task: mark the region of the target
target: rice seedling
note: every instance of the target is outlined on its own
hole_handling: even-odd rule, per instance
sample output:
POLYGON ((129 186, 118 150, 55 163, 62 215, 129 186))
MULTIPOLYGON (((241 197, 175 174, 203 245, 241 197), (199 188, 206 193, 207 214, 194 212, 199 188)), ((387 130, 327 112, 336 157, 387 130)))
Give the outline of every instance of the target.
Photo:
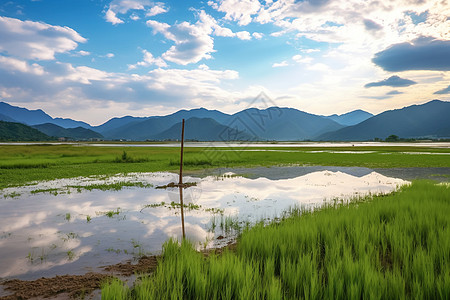
POLYGON ((68 260, 71 261, 75 258, 75 254, 72 250, 68 250, 66 254, 67 254, 68 260))
POLYGON ((119 191, 125 187, 130 187, 149 188, 154 186, 151 184, 140 182, 130 182, 120 181, 120 182, 100 184, 78 185, 70 185, 66 187, 71 188, 77 189, 78 192, 82 192, 80 191, 85 190, 91 191, 94 190, 109 191, 107 190, 119 191))
POLYGON ((132 299, 327 299, 360 299, 365 298, 388 299, 449 299, 450 293, 450 187, 446 185, 435 185, 429 182, 418 181, 409 186, 402 187, 398 192, 385 196, 374 195, 369 199, 356 199, 350 203, 334 203, 320 210, 293 210, 290 216, 268 225, 261 222, 249 229, 244 230, 234 252, 226 250, 220 255, 211 254, 206 258, 187 241, 180 243, 171 239, 164 244, 162 257, 154 274, 144 277, 137 283, 128 297, 132 299))
POLYGON ((123 283, 123 282, 116 278, 112 278, 102 283, 101 288, 101 298, 104 299, 111 299, 118 300, 127 299, 129 295, 129 290, 128 286, 123 283))
POLYGON ((87 215, 86 218, 87 223, 90 223, 92 219, 91 216, 87 215))
POLYGON ((30 192, 31 194, 46 193, 52 194, 56 196, 58 193, 58 189, 56 188, 50 188, 48 189, 39 189, 33 190, 30 192))
POLYGON ((4 194, 3 197, 6 198, 13 198, 20 197, 21 195, 21 193, 15 192, 11 192, 13 193, 4 194))

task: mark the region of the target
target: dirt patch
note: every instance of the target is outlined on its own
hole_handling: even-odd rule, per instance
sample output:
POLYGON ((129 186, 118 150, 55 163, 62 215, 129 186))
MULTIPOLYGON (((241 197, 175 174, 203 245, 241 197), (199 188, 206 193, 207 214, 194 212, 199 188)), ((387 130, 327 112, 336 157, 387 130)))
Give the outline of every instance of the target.
POLYGON ((157 268, 158 256, 145 256, 140 258, 138 262, 134 264, 130 261, 104 267, 103 268, 107 273, 88 273, 84 275, 66 275, 47 278, 42 278, 32 281, 28 281, 16 279, 4 281, 0 284, 3 285, 6 292, 12 292, 13 294, 6 296, 0 297, 0 300, 9 300, 54 297, 58 295, 64 294, 65 298, 75 298, 88 295, 93 291, 100 288, 102 282, 116 275, 128 277, 136 273, 151 273, 157 268))
MULTIPOLYGON (((6 292, 11 292, 11 295, 0 297, 0 300, 12 300, 38 298, 40 299, 60 296, 64 296, 61 298, 83 298, 91 293, 95 290, 100 289, 102 282, 114 276, 120 276, 129 277, 137 273, 151 273, 156 270, 160 256, 143 256, 135 264, 130 261, 102 267, 105 273, 95 273, 91 272, 84 275, 69 275, 57 276, 49 278, 41 278, 36 280, 30 281, 15 279, 0 282, 6 292)), ((202 252, 206 257, 213 253, 220 255, 226 249, 230 251, 235 251, 237 245, 236 242, 231 242, 223 248, 210 249, 202 252)))
POLYGON ((84 275, 66 275, 49 278, 42 278, 32 281, 27 281, 15 279, 6 281, 2 283, 5 287, 5 290, 15 292, 11 295, 2 297, 0 299, 3 300, 28 299, 37 297, 44 298, 52 297, 59 294, 66 293, 71 298, 73 298, 91 293, 94 290, 99 288, 102 282, 112 276, 107 274, 93 273, 88 273, 84 275))
POLYGON ((104 267, 104 270, 110 272, 124 276, 130 276, 136 273, 151 273, 156 269, 158 261, 158 256, 144 256, 139 259, 138 264, 132 264, 130 260, 124 263, 117 263, 119 264, 104 267))

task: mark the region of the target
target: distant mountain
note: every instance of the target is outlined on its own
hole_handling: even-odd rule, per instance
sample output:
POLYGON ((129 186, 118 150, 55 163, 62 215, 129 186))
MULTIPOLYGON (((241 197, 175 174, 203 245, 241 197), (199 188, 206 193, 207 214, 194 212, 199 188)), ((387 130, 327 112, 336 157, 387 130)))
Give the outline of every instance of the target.
POLYGON ((94 130, 98 132, 104 134, 105 132, 108 136, 108 132, 112 132, 116 129, 122 127, 131 123, 138 123, 142 121, 146 120, 150 117, 138 117, 126 116, 124 117, 117 118, 113 118, 109 120, 101 125, 93 127, 94 130))
POLYGON ((390 135, 396 135, 402 138, 423 138, 450 137, 450 102, 445 102, 438 100, 434 100, 421 105, 414 105, 400 109, 387 111, 370 118, 356 125, 343 128, 333 132, 326 133, 318 137, 317 140, 328 140, 351 141, 372 140, 376 138, 384 139, 390 135))
MULTIPOLYGON (((224 136, 234 137, 228 140, 245 141, 255 140, 255 137, 248 134, 226 126, 221 124, 210 118, 198 118, 195 117, 185 120, 185 140, 212 141, 222 141, 224 136)), ((181 134, 182 122, 178 122, 166 130, 152 137, 153 140, 181 140, 181 134)))
MULTIPOLYGON (((190 110, 182 110, 170 115, 159 117, 151 117, 140 122, 132 121, 123 126, 104 132, 105 137, 111 139, 147 140, 148 139, 165 139, 166 135, 159 135, 178 123, 183 119, 197 118, 201 119, 205 118, 214 120, 220 124, 235 129, 236 132, 231 131, 229 136, 222 135, 219 140, 233 140, 235 132, 244 133, 246 136, 263 140, 300 140, 311 139, 325 132, 336 130, 344 127, 331 120, 319 116, 306 113, 295 109, 273 107, 263 110, 252 108, 230 115, 214 110, 208 110, 203 108, 190 110)), ((199 140, 211 140, 211 136, 206 136, 203 138, 195 138, 199 140)), ((199 128, 200 132, 207 130, 207 128, 199 128)))
POLYGON ((0 113, 0 121, 12 122, 16 122, 17 124, 17 121, 8 116, 4 115, 0 113))
POLYGON ((67 129, 51 123, 44 123, 46 124, 33 125, 32 127, 46 134, 46 135, 60 138, 61 137, 77 140, 100 139, 104 137, 102 135, 92 130, 81 127, 73 128, 67 128, 67 129))
POLYGON ((230 120, 225 125, 235 128, 241 131, 245 131, 249 134, 256 137, 261 140, 297 141, 313 139, 317 136, 326 132, 333 131, 342 128, 343 126, 333 121, 323 117, 303 112, 299 110, 291 108, 286 108, 272 107, 267 109, 262 110, 254 108, 250 108, 237 113, 231 116, 230 120))
POLYGON ((10 122, 0 121, 0 141, 47 141, 53 139, 45 134, 35 129, 23 124, 14 122, 10 122))
POLYGON ((147 118, 144 120, 132 120, 124 125, 114 129, 102 132, 106 139, 119 139, 142 140, 153 139, 158 134, 168 129, 179 122, 183 119, 196 118, 210 118, 215 120, 220 123, 224 120, 231 116, 215 110, 209 110, 203 108, 187 110, 181 110, 175 113, 165 116, 156 116, 147 118))
POLYGON ((368 119, 374 115, 370 113, 359 109, 343 114, 339 115, 335 114, 328 116, 325 117, 329 119, 330 119, 342 125, 346 126, 350 126, 355 125, 364 121, 368 119))
POLYGON ((72 128, 80 126, 84 128, 91 128, 91 126, 85 122, 77 121, 70 119, 57 118, 53 118, 40 109, 36 110, 29 110, 25 108, 17 107, 4 102, 0 102, 0 110, 1 114, 10 118, 16 121, 22 123, 29 125, 34 125, 48 123, 52 123, 65 128, 72 128))

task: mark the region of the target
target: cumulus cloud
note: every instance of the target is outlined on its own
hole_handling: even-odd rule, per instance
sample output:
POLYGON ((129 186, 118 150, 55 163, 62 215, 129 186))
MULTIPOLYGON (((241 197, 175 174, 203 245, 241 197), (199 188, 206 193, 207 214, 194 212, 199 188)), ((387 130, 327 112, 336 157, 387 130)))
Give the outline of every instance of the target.
POLYGON ((159 3, 153 7, 147 12, 146 16, 149 17, 164 13, 168 12, 168 10, 164 5, 163 3, 159 3))
POLYGON ((308 64, 312 62, 313 61, 312 57, 305 57, 299 54, 298 55, 294 55, 292 58, 295 62, 299 63, 303 63, 308 64))
POLYGON ((36 75, 42 75, 45 73, 43 67, 35 63, 30 65, 28 62, 17 59, 16 58, 0 56, 0 68, 7 70, 13 73, 18 73, 16 72, 24 73, 28 73, 36 75))
POLYGON ((77 55, 84 56, 89 56, 91 53, 87 51, 82 50, 77 52, 79 54, 77 55))
POLYGON ((386 71, 396 72, 410 70, 427 70, 450 71, 450 40, 441 40, 430 37, 421 37, 409 42, 395 44, 380 52, 376 53, 372 61, 386 71))
POLYGON ((412 80, 400 78, 400 77, 395 75, 381 81, 369 83, 364 86, 365 88, 381 86, 401 87, 404 87, 416 84, 416 82, 412 81, 412 80))
POLYGON ((272 67, 275 68, 280 67, 284 67, 289 65, 287 61, 283 61, 279 63, 273 63, 272 67))
MULTIPOLYGON (((114 25, 124 23, 124 21, 117 16, 120 14, 125 14, 131 11, 147 11, 146 16, 149 17, 164 13, 169 10, 164 6, 164 3, 154 3, 149 0, 113 0, 109 5, 107 10, 105 14, 105 19, 114 25)), ((133 20, 137 20, 141 18, 137 15, 133 14, 129 17, 133 20)))
POLYGON ((242 40, 251 40, 251 34, 247 31, 234 32, 228 28, 220 26, 216 20, 202 10, 197 11, 198 21, 193 24, 186 22, 177 23, 171 25, 153 20, 149 20, 145 23, 153 29, 153 34, 162 34, 165 38, 174 42, 174 45, 169 48, 166 52, 161 55, 162 59, 182 65, 186 65, 192 63, 196 63, 204 59, 210 59, 213 52, 215 52, 214 47, 214 40, 212 36, 231 37, 236 37, 242 40))
POLYGON ((237 21, 239 25, 248 25, 252 20, 252 16, 258 13, 258 12, 262 6, 258 0, 221 0, 217 3, 210 1, 208 3, 209 5, 221 12, 225 12, 225 19, 230 20, 237 21))
POLYGON ((448 87, 441 90, 439 90, 433 93, 434 94, 450 94, 450 84, 448 87))
POLYGON ((197 24, 198 26, 185 22, 173 25, 158 22, 153 20, 147 21, 147 25, 152 28, 154 33, 161 33, 168 39, 176 43, 168 49, 162 56, 163 59, 169 61, 182 65, 186 65, 192 63, 196 63, 203 59, 207 59, 211 58, 211 53, 215 51, 213 50, 214 43, 212 37, 210 36, 212 29, 201 26, 201 24, 197 24))
POLYGON ((244 40, 250 40, 251 38, 251 36, 249 32, 247 31, 239 31, 241 32, 236 32, 236 35, 239 39, 244 40))
POLYGON ((133 103, 141 107, 143 103, 150 104, 177 107, 195 106, 193 101, 209 101, 213 103, 217 101, 229 101, 234 97, 232 93, 221 87, 223 82, 240 78, 238 72, 231 70, 213 70, 204 65, 192 70, 178 69, 155 69, 143 75, 107 72, 97 69, 84 66, 75 66, 68 63, 52 62, 46 63, 45 67, 35 64, 31 64, 14 58, 0 56, 0 90, 5 101, 13 100, 15 102, 52 103, 56 101, 63 107, 67 105, 74 105, 83 99, 87 101, 104 101, 104 103, 133 103))
POLYGON ((255 32, 251 34, 253 35, 252 36, 256 39, 261 39, 264 35, 263 33, 255 32))
POLYGON ((143 60, 133 65, 129 65, 127 69, 134 69, 140 66, 143 67, 148 67, 154 65, 158 67, 167 67, 167 63, 161 58, 160 57, 156 58, 151 53, 144 49, 143 51, 142 49, 143 56, 143 60))
POLYGON ((54 26, 42 22, 24 21, 17 19, 0 16, 0 37, 1 35, 0 51, 8 54, 12 56, 26 59, 41 60, 51 60, 55 59, 55 54, 68 52, 77 48, 78 44, 86 42, 86 40, 74 30, 68 27, 54 26))

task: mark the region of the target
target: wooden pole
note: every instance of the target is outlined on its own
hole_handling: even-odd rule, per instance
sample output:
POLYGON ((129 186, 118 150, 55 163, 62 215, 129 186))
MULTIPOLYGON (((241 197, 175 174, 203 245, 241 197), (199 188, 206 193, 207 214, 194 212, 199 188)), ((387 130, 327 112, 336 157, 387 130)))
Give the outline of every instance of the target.
POLYGON ((183 193, 183 183, 182 178, 183 160, 184 140, 184 133, 185 121, 186 120, 182 119, 182 127, 181 146, 180 164, 179 183, 180 202, 181 208, 181 212, 182 228, 182 232, 183 240, 185 239, 185 235, 184 216, 184 212, 183 193))
POLYGON ((181 152, 180 165, 179 180, 179 184, 182 185, 182 177, 183 161, 183 157, 184 139, 184 133, 185 121, 186 120, 182 119, 182 128, 181 145, 181 152))

